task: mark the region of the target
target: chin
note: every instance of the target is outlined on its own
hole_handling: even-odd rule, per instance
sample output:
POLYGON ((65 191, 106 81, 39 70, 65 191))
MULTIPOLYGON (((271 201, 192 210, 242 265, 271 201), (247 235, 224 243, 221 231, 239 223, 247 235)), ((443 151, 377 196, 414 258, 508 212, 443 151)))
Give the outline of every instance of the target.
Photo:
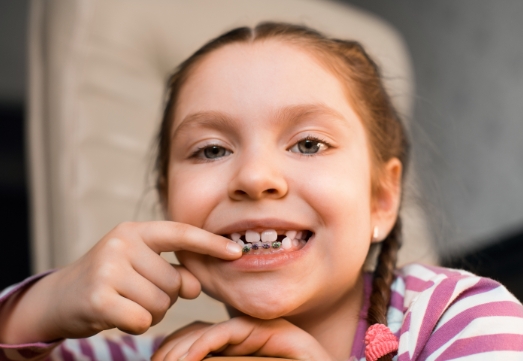
POLYGON ((260 293, 255 294, 243 294, 233 299, 228 298, 216 298, 225 303, 232 317, 238 314, 248 315, 255 318, 267 320, 280 318, 294 313, 297 309, 296 300, 292 300, 288 295, 260 293))

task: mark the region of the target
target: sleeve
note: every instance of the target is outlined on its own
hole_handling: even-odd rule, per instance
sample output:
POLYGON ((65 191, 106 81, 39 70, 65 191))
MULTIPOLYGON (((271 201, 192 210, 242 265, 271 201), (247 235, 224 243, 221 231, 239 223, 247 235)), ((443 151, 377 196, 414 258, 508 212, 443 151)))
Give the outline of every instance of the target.
POLYGON ((419 269, 415 277, 431 286, 416 295, 409 307, 401 328, 398 361, 431 360, 438 361, 458 359, 475 361, 492 360, 523 360, 523 306, 505 287, 490 279, 478 277, 463 271, 455 271, 427 267, 424 271, 419 269), (433 276, 427 277, 431 272, 433 276))
MULTIPOLYGON (((0 361, 39 361, 37 360, 76 361, 148 361, 163 339, 163 337, 144 336, 138 337, 127 335, 108 337, 104 335, 98 335, 84 339, 76 339, 58 340, 57 342, 47 343, 41 342, 37 343, 13 345, 0 344, 0 361)), ((0 309, 5 305, 8 299, 17 293, 53 271, 49 271, 29 278, 18 284, 11 286, 0 292, 0 309)))

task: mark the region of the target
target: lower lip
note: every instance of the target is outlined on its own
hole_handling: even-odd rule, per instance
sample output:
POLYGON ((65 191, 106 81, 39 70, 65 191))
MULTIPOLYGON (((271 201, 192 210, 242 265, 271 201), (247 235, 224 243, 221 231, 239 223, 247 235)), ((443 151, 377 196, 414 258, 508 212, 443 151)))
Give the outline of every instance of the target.
POLYGON ((288 252, 281 252, 270 254, 265 254, 251 255, 247 254, 236 260, 227 263, 237 271, 252 272, 260 272, 278 269, 286 266, 304 256, 310 247, 310 244, 314 237, 311 237, 307 242, 304 247, 296 251, 288 252))

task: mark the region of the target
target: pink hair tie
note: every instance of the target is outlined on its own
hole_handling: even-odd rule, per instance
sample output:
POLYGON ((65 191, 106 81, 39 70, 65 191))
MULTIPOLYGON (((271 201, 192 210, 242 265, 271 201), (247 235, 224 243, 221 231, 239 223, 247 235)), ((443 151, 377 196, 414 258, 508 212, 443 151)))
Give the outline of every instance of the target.
POLYGON ((381 357, 391 353, 395 355, 398 349, 398 340, 387 326, 378 323, 370 326, 366 332, 365 337, 365 356, 367 361, 377 361, 381 357))

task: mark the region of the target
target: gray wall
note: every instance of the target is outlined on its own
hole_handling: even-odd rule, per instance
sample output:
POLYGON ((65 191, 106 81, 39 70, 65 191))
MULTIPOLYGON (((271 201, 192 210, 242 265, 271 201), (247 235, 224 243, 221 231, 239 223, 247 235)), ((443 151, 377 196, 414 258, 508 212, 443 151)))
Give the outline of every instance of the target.
POLYGON ((523 1, 517 0, 430 0, 346 0, 345 2, 377 14, 399 30, 404 37, 410 50, 415 70, 417 93, 412 131, 415 163, 422 173, 424 201, 432 223, 432 230, 442 255, 461 252, 482 246, 512 232, 523 232, 523 1))
POLYGON ((2 0, 0 3, 0 102, 19 103, 24 102, 25 91, 26 71, 25 67, 26 47, 28 0, 2 0))

